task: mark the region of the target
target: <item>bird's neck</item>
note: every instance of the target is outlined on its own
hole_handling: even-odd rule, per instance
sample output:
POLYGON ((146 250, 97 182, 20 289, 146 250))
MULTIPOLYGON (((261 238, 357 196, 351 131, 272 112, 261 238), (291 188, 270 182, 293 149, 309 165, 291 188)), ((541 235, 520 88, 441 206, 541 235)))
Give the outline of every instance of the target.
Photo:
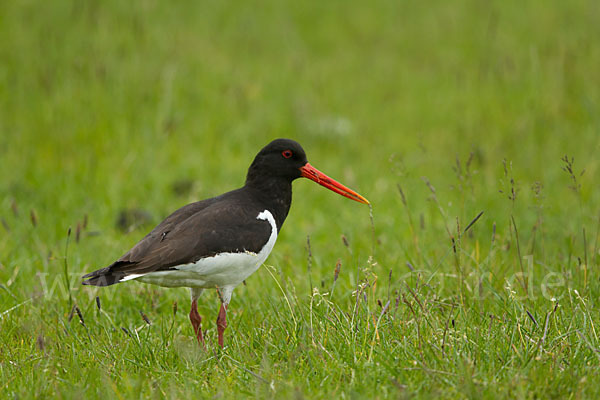
POLYGON ((290 181, 286 179, 275 179, 271 178, 262 180, 254 179, 247 180, 244 188, 257 200, 269 210, 273 215, 279 231, 288 214, 291 205, 292 195, 292 186, 290 181))

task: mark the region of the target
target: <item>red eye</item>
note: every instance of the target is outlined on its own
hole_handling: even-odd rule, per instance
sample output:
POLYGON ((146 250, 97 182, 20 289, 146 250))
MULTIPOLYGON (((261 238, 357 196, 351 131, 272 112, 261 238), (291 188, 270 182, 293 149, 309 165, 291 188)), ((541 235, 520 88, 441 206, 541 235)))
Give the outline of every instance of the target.
POLYGON ((282 152, 283 157, 286 158, 291 158, 292 156, 292 151, 290 150, 286 150, 282 152))

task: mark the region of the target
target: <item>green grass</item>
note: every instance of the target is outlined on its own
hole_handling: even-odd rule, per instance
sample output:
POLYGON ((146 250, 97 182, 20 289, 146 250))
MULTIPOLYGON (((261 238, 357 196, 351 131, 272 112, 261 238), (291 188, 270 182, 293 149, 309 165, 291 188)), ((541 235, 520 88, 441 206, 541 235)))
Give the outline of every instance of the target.
POLYGON ((39 2, 15 0, 0 3, 0 398, 107 398, 217 397, 304 398, 597 398, 600 394, 599 228, 600 74, 600 9, 596 1, 322 2, 177 2, 67 1, 39 2), (215 347, 218 298, 207 290, 200 302, 209 351, 198 350, 188 319, 189 295, 186 289, 165 289, 134 282, 101 289, 80 286, 80 275, 111 263, 176 207, 241 186, 254 153, 276 136, 300 140, 312 164, 366 196, 373 204, 373 226, 367 207, 351 202, 305 180, 296 182, 293 207, 268 263, 234 291, 224 351, 215 347), (115 224, 121 210, 144 210, 152 221, 126 232, 115 224), (464 235, 461 231, 483 210, 483 214, 464 235), (334 283, 336 261, 342 263, 339 278, 334 283), (83 319, 71 310, 76 303, 83 319))

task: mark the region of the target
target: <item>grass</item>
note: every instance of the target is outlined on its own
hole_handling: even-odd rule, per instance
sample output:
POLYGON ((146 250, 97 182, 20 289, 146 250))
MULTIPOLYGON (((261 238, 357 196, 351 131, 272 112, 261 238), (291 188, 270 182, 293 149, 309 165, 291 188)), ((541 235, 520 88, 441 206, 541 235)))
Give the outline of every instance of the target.
POLYGON ((600 8, 592 1, 475 2, 264 2, 259 6, 246 2, 68 1, 38 2, 20 0, 0 3, 0 398, 79 397, 160 398, 164 397, 355 398, 597 398, 600 360, 599 265, 600 193, 597 188, 600 142, 600 8), (80 275, 111 263, 176 207, 240 186, 254 154, 274 137, 292 137, 302 142, 313 165, 365 195, 373 203, 372 223, 368 208, 341 198, 305 180, 294 183, 294 205, 268 262, 233 293, 224 351, 216 348, 217 293, 206 292, 199 303, 209 343, 207 353, 197 349, 188 319, 189 295, 185 289, 164 289, 133 282, 104 289, 80 287, 80 275))

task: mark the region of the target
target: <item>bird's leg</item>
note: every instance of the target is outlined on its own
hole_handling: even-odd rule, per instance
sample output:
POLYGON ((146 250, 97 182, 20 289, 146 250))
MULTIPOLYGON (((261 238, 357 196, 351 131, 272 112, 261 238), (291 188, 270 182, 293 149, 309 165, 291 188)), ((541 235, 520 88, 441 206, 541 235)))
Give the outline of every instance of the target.
POLYGON ((193 298, 192 300, 190 313, 189 316, 191 322, 198 342, 203 348, 205 345, 201 327, 201 317, 198 312, 197 307, 197 299, 193 298))
POLYGON ((223 303, 221 303, 221 305, 217 320, 218 338, 218 343, 221 348, 225 347, 224 346, 224 342, 223 335, 225 330, 227 326, 226 316, 227 304, 223 303))
POLYGON ((223 287, 216 287, 218 296, 220 300, 221 304, 217 320, 218 339, 218 343, 221 348, 225 347, 223 338, 224 332, 227 326, 226 316, 227 312, 228 305, 230 302, 232 293, 234 286, 227 286, 223 287))

